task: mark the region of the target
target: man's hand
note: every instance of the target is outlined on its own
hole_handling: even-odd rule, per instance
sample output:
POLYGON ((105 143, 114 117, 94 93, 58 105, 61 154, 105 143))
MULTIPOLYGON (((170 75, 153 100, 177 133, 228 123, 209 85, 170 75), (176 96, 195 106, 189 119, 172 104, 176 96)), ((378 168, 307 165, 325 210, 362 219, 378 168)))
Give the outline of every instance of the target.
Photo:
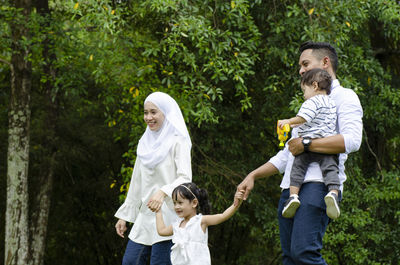
POLYGON ((294 155, 292 156, 296 156, 304 152, 304 146, 302 142, 302 138, 300 137, 292 139, 287 143, 289 147, 289 151, 294 155))
MULTIPOLYGON (((250 174, 246 176, 246 177, 237 187, 237 192, 244 192, 243 199, 243 200, 247 200, 248 197, 250 193, 254 186, 254 176, 251 174, 250 174)), ((239 199, 235 197, 234 202, 234 206, 237 206, 240 202, 240 200, 239 199)))

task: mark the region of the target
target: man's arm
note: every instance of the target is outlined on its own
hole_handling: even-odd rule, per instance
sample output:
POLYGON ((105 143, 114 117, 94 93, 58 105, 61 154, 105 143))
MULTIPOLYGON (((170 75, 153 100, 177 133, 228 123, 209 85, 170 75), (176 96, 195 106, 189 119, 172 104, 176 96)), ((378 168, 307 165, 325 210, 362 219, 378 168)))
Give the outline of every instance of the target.
MULTIPOLYGON (((243 191, 244 189, 244 194, 243 199, 246 200, 254 186, 254 182, 256 179, 268 177, 275 174, 279 172, 277 168, 270 162, 266 162, 266 163, 262 165, 248 174, 245 178, 237 187, 237 192, 243 191)), ((234 203, 235 206, 239 204, 239 201, 236 197, 234 203)))
MULTIPOLYGON (((339 134, 338 135, 330 136, 323 138, 313 139, 309 147, 309 151, 316 152, 316 153, 333 154, 343 153, 346 151, 345 146, 344 137, 339 134)), ((294 138, 288 142, 289 150, 294 156, 298 155, 304 152, 304 147, 302 143, 302 138, 294 138)))

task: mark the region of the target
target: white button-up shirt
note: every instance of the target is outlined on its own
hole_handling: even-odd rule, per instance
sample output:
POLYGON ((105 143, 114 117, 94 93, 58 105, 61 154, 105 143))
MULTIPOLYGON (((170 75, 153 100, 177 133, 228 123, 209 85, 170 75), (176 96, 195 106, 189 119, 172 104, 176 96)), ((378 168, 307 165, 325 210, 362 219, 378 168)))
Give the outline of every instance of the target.
MULTIPOLYGON (((336 131, 343 136, 345 145, 345 153, 340 154, 339 159, 339 177, 341 185, 341 189, 343 192, 343 184, 346 180, 346 176, 344 172, 345 168, 344 164, 349 153, 357 151, 360 147, 362 139, 362 123, 363 111, 358 97, 353 90, 342 87, 337 79, 332 81, 331 92, 330 96, 334 101, 336 105, 337 121, 336 131)), ((269 160, 279 171, 279 172, 284 174, 280 187, 283 189, 289 188, 290 184, 290 174, 294 159, 294 157, 288 149, 288 145, 286 144, 285 148, 269 160)), ((324 182, 321 170, 318 163, 314 162, 309 165, 306 173, 304 182, 324 182)), ((296 138, 298 137, 296 128, 294 128, 292 132, 292 138, 296 138)))

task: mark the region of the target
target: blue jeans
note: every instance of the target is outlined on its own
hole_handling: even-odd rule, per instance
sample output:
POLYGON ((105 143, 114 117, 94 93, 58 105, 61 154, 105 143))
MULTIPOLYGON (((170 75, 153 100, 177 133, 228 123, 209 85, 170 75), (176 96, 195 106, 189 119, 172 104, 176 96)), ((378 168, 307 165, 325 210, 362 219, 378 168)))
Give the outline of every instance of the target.
POLYGON ((150 257, 150 265, 171 265, 170 256, 171 250, 172 244, 173 246, 172 240, 169 240, 156 243, 151 246, 140 244, 129 240, 126 249, 125 253, 123 258, 122 265, 146 265, 150 257))
POLYGON ((328 191, 324 183, 312 182, 303 184, 300 190, 299 197, 301 204, 294 217, 289 219, 282 217, 282 211, 285 201, 289 198, 290 194, 289 189, 283 190, 280 199, 278 209, 278 217, 280 232, 280 237, 283 254, 283 265, 306 265, 314 264, 327 265, 320 252, 322 248, 322 240, 330 219, 326 214, 326 207, 324 198, 328 191))

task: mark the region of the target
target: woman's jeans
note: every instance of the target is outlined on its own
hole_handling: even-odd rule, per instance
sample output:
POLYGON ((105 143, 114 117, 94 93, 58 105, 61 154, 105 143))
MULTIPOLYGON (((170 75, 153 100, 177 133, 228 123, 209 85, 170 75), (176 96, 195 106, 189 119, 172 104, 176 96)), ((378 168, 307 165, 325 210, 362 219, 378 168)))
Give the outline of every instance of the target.
MULTIPOLYGON (((286 218, 282 217, 282 211, 285 201, 289 198, 290 194, 289 189, 283 190, 280 199, 278 209, 278 215, 281 245, 283 253, 283 265, 289 265, 314 264, 327 265, 320 252, 322 248, 322 240, 329 222, 329 218, 326 213, 326 207, 324 198, 328 191, 324 183, 315 182, 303 183, 300 190, 299 197, 301 204, 297 210, 294 218, 286 218)), ((338 198, 341 198, 340 193, 338 198)))
POLYGON ((170 258, 171 248, 173 244, 172 240, 164 241, 156 243, 151 246, 143 245, 129 240, 126 249, 125 253, 123 258, 122 265, 146 265, 150 258, 150 265, 170 265, 171 263, 170 258))

